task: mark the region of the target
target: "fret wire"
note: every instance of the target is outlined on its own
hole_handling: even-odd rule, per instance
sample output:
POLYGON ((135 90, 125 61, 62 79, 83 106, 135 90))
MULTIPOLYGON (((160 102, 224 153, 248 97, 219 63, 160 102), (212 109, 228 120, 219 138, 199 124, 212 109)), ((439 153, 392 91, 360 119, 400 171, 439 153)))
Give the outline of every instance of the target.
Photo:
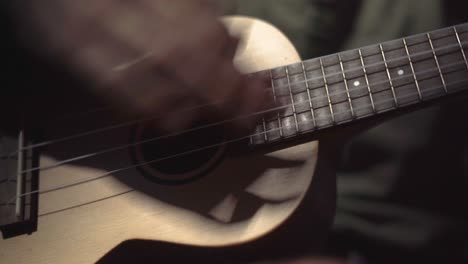
MULTIPOLYGON (((457 44, 447 45, 443 47, 434 49, 437 51, 442 51, 448 48, 458 47, 459 46, 458 42, 457 44)), ((406 56, 407 55, 403 55, 395 58, 391 58, 387 60, 387 64, 391 62, 396 62, 406 56)), ((413 52, 412 57, 418 56, 420 55, 424 55, 428 53, 432 53, 432 51, 428 50, 430 51, 425 51, 414 53, 413 52)), ((366 65, 366 67, 377 66, 381 66, 379 65, 384 64, 383 60, 382 62, 373 63, 366 65)), ((327 77, 334 77, 342 74, 338 72, 335 73, 333 73, 327 74, 327 77)), ((379 52, 367 55, 368 56, 362 56, 363 59, 368 57, 371 56, 380 54, 381 56, 381 51, 379 51, 379 52)), ((345 71, 345 72, 349 72, 358 69, 356 68, 352 68, 350 69, 345 71)), ((322 79, 322 77, 318 77, 320 78, 313 78, 309 80, 315 80, 322 79)), ((341 81, 332 83, 329 82, 328 85, 330 85, 335 84, 341 82, 341 81)), ((338 63, 334 64, 330 65, 332 66, 337 66, 340 64, 338 63)), ((462 42, 462 44, 468 43, 468 42, 462 42)), ((448 54, 456 52, 454 51, 450 52, 448 54)), ((423 59, 420 61, 424 61, 428 59, 423 59)), ((389 52, 385 49, 385 53, 389 52)), ((409 48, 413 45, 408 45, 409 48)))
POLYGON ((314 128, 314 130, 317 126, 314 110, 313 106, 312 97, 311 97, 309 85, 307 79, 308 81, 308 79, 304 63, 302 60, 301 64, 305 80, 306 90, 307 88, 307 93, 309 101, 310 109, 311 107, 311 112, 313 120, 314 128))
MULTIPOLYGON (((417 41, 413 42, 410 44, 408 44, 408 47, 413 47, 422 44, 426 43, 425 42, 425 40, 421 41, 417 41)), ((438 40, 443 39, 449 37, 447 36, 436 37, 432 36, 432 40, 438 40)), ((394 48, 390 47, 385 50, 387 53, 391 51, 397 50, 400 48, 396 47, 394 48)), ((415 35, 407 37, 407 38, 414 37, 415 35)), ((364 57, 366 57, 365 55, 364 57)))
POLYGON ((379 45, 386 70, 389 80, 389 81, 391 88, 392 93, 394 98, 395 107, 398 108, 399 106, 398 101, 393 83, 389 69, 386 58, 383 48, 382 44, 379 44, 379 45))
MULTIPOLYGON (((277 101, 275 87, 273 77, 272 70, 269 70, 270 76, 271 81, 272 89, 274 100, 275 106, 277 103, 277 101)), ((280 117, 279 112, 277 112, 277 117, 280 135, 280 138, 283 138, 283 134, 282 123, 280 117)))
POLYGON ((466 55, 461 41, 457 30, 456 27, 453 27, 455 34, 456 37, 461 50, 462 55, 464 59, 466 67, 467 67, 467 71, 468 69, 468 63, 466 55))
POLYGON ((439 61, 434 48, 432 40, 430 36, 430 33, 428 33, 426 34, 431 48, 436 64, 437 68, 439 72, 440 77, 446 94, 447 92, 448 94, 448 90, 446 84, 445 79, 443 75, 442 71, 440 67, 439 61))
POLYGON ((287 79, 289 92, 290 94, 291 101, 292 105, 294 120, 295 120, 296 134, 299 133, 299 127, 297 117, 296 109, 295 105, 294 98, 292 91, 291 85, 289 72, 288 67, 285 67, 285 71, 287 79))
POLYGON ((408 46, 406 40, 406 38, 403 38, 403 43, 409 60, 410 66, 415 83, 418 92, 419 100, 421 101, 423 100, 421 91, 420 89, 419 82, 416 75, 413 64, 409 51, 408 46))
POLYGON ((354 120, 356 117, 352 103, 352 102, 349 89, 347 80, 346 75, 344 69, 342 58, 340 54, 338 54, 339 61, 343 77, 346 91, 350 108, 352 117, 354 120))
POLYGON ((366 83, 366 84, 368 88, 369 95, 372 107, 374 113, 376 113, 376 108, 373 97, 368 77, 367 72, 365 65, 364 59, 363 58, 361 49, 358 49, 358 51, 361 62, 363 69, 365 79, 366 83))
POLYGON ((328 83, 326 78, 325 71, 322 59, 321 58, 319 59, 321 68, 322 74, 324 80, 325 88, 328 100, 330 111, 333 125, 334 124, 336 123, 334 113, 331 99, 329 91, 328 83))

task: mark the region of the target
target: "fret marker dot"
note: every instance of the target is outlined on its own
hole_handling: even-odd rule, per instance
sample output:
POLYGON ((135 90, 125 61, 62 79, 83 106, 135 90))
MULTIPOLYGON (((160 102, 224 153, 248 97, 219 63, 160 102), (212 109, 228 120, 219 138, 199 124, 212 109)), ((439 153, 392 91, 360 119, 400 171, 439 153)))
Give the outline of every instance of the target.
POLYGON ((357 87, 361 84, 360 83, 359 81, 355 81, 354 84, 355 87, 357 87))
POLYGON ((400 76, 404 75, 404 70, 400 69, 399 69, 397 73, 398 73, 399 77, 400 76))

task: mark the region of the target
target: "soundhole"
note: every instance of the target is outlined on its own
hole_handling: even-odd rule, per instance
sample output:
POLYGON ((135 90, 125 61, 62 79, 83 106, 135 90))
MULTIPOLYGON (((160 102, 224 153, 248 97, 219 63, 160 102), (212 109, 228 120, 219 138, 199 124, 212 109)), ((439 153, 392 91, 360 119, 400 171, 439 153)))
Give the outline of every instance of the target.
POLYGON ((138 167, 138 170, 146 177, 154 182, 171 185, 178 184, 182 184, 196 179, 206 174, 215 167, 222 157, 225 147, 222 127, 212 127, 201 129, 197 129, 208 124, 208 122, 200 121, 195 123, 192 127, 184 131, 171 133, 161 131, 157 129, 151 124, 143 124, 135 127, 132 140, 136 144, 132 149, 132 155, 135 165, 143 165, 138 167))

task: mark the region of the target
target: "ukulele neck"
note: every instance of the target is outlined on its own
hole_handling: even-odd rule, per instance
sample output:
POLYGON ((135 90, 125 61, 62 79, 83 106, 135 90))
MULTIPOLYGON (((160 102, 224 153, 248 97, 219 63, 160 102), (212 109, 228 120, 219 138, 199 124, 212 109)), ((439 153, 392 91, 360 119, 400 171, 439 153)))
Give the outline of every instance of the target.
POLYGON ((399 112, 403 109, 413 109, 441 98, 468 91, 468 23, 456 26, 344 52, 302 62, 257 73, 260 78, 269 78, 271 82, 271 93, 275 102, 274 114, 265 115, 257 125, 254 132, 250 137, 250 146, 262 146, 294 139, 313 134, 317 131, 344 124, 358 121, 390 112, 399 112))

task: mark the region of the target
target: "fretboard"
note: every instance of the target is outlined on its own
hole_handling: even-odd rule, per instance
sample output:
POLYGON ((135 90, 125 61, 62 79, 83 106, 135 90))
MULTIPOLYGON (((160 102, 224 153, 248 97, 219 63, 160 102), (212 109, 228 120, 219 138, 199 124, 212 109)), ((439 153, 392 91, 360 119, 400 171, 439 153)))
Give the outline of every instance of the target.
POLYGON ((264 145, 331 127, 355 121, 433 100, 455 93, 468 90, 468 23, 456 26, 340 53, 256 73, 260 78, 269 78, 271 82, 271 92, 277 106, 262 117, 250 139, 251 145, 264 145))

